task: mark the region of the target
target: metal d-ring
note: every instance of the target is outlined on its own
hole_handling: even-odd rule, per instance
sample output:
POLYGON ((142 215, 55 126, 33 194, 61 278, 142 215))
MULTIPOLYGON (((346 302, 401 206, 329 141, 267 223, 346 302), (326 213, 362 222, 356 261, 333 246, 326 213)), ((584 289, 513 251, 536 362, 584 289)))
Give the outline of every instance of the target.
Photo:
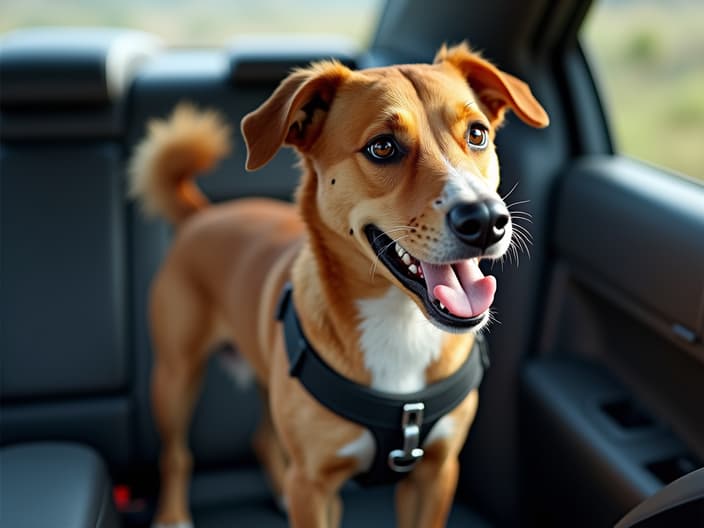
POLYGON ((420 439, 420 430, 423 420, 424 404, 419 402, 404 404, 401 424, 404 440, 402 449, 396 449, 391 451, 388 456, 388 463, 390 468, 394 471, 402 473, 410 472, 422 458, 424 454, 423 449, 419 447, 420 439))

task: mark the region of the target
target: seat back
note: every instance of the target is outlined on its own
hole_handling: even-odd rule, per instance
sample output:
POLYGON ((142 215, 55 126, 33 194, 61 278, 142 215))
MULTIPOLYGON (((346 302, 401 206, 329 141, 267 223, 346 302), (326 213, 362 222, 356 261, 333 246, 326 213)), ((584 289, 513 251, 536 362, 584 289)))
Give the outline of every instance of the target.
MULTIPOLYGON (((15 32, 3 37, 0 58, 0 275, 2 290, 0 349, 0 443, 4 445, 31 440, 70 440, 93 445, 114 469, 132 471, 142 466, 155 471, 159 444, 150 412, 149 386, 152 357, 146 309, 150 283, 171 242, 172 228, 160 219, 148 219, 126 197, 126 163, 137 142, 144 136, 150 118, 167 116, 179 102, 187 100, 201 107, 218 109, 232 125, 234 147, 229 157, 198 182, 213 202, 254 194, 289 200, 298 179, 294 156, 287 148, 257 174, 244 172, 245 149, 238 125, 243 116, 263 102, 291 69, 329 56, 353 66, 353 52, 343 41, 308 39, 277 43, 275 52, 256 37, 235 42, 230 50, 164 51, 151 36, 139 32, 106 29, 80 30, 41 29, 15 32)), ((256 386, 240 387, 230 379, 216 354, 211 361, 190 434, 197 466, 238 464, 253 460, 249 440, 260 414, 256 386)))
POLYGON ((124 198, 123 112, 125 97, 136 67, 157 48, 155 40, 141 33, 110 30, 35 30, 14 32, 3 37, 0 53, 0 279, 2 286, 0 346, 0 438, 3 445, 28 440, 74 440, 93 445, 114 464, 127 464, 130 454, 130 352, 128 344, 127 299, 128 263, 124 198))

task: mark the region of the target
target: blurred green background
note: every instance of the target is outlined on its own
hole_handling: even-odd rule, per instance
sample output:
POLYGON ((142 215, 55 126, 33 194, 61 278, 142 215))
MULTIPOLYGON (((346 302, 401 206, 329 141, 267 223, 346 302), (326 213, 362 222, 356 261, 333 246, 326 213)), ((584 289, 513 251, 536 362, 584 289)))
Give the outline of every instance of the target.
POLYGON ((616 147, 622 153, 645 160, 704 181, 704 1, 700 0, 602 0, 595 2, 582 33, 582 41, 601 90, 616 147))
MULTIPOLYGON (((704 181, 704 0, 596 0, 582 32, 582 40, 603 96, 617 149, 623 153, 704 181)), ((1 0, 0 33, 19 27, 55 25, 84 26, 116 26, 136 28, 159 35, 171 46, 223 46, 234 36, 244 33, 321 32, 345 35, 362 46, 369 42, 385 0, 254 0, 122 0, 118 2, 93 0, 1 0)))
POLYGON ((0 0, 0 33, 18 27, 57 25, 82 26, 113 26, 133 28, 156 34, 171 46, 222 46, 235 36, 244 33, 292 33, 309 32, 342 34, 361 44, 366 44, 370 38, 385 0, 118 0, 0 0))

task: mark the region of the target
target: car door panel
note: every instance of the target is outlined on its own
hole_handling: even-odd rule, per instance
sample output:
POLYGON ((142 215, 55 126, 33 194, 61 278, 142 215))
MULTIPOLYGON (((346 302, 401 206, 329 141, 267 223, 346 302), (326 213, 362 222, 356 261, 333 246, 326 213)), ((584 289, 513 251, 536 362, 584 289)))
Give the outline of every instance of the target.
POLYGON ((582 159, 562 176, 558 193, 553 238, 553 256, 543 322, 534 359, 527 361, 521 376, 521 416, 524 507, 531 524, 545 526, 608 526, 663 485, 701 465, 704 455, 704 424, 698 402, 703 401, 704 351, 701 339, 701 310, 704 287, 704 187, 632 160, 611 156, 599 156, 582 159))
MULTIPOLYGON (((615 295, 623 296, 665 321, 673 330, 677 324, 693 334, 701 328, 701 314, 704 286, 704 190, 699 183, 675 176, 626 158, 602 157, 582 160, 562 181, 556 223, 556 242, 559 252, 599 283, 613 289, 615 295)), ((677 337, 684 337, 680 330, 677 337)))

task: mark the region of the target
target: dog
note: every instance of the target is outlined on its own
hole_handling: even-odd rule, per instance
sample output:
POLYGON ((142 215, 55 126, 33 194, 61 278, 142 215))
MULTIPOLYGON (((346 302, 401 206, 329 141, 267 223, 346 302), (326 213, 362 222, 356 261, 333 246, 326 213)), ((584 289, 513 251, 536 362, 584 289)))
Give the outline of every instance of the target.
MULTIPOLYGON (((211 206, 192 180, 229 152, 229 130, 218 115, 181 104, 168 120, 152 122, 130 165, 132 192, 150 212, 163 216, 176 227, 175 239, 151 286, 149 314, 155 356, 151 389, 154 419, 162 442, 160 499, 155 521, 158 526, 187 526, 190 521, 187 492, 192 462, 186 435, 212 344, 230 340, 248 361, 262 390, 265 410, 253 440, 254 450, 266 470, 275 494, 284 500, 291 527, 338 527, 343 509, 338 492, 344 482, 369 469, 381 449, 368 428, 335 412, 314 395, 293 372, 290 341, 277 317, 282 290, 291 282, 290 300, 299 334, 326 368, 350 386, 402 398, 452 377, 476 353, 475 338, 489 320, 497 282, 478 268, 481 259, 499 259, 508 251, 515 229, 507 206, 498 194, 499 166, 493 140, 509 109, 531 127, 547 127, 548 116, 525 83, 495 67, 464 44, 441 48, 432 64, 401 65, 353 71, 335 61, 322 61, 289 74, 266 102, 242 119, 241 130, 247 146, 246 168, 252 172, 266 164, 283 145, 296 149, 303 172, 293 205, 266 199, 247 199, 211 206)), ((478 406, 477 389, 471 388, 419 443, 418 428, 422 409, 403 407, 403 446, 388 455, 389 465, 408 463, 396 488, 397 523, 402 527, 443 527, 453 500, 459 469, 458 457, 478 406)))

